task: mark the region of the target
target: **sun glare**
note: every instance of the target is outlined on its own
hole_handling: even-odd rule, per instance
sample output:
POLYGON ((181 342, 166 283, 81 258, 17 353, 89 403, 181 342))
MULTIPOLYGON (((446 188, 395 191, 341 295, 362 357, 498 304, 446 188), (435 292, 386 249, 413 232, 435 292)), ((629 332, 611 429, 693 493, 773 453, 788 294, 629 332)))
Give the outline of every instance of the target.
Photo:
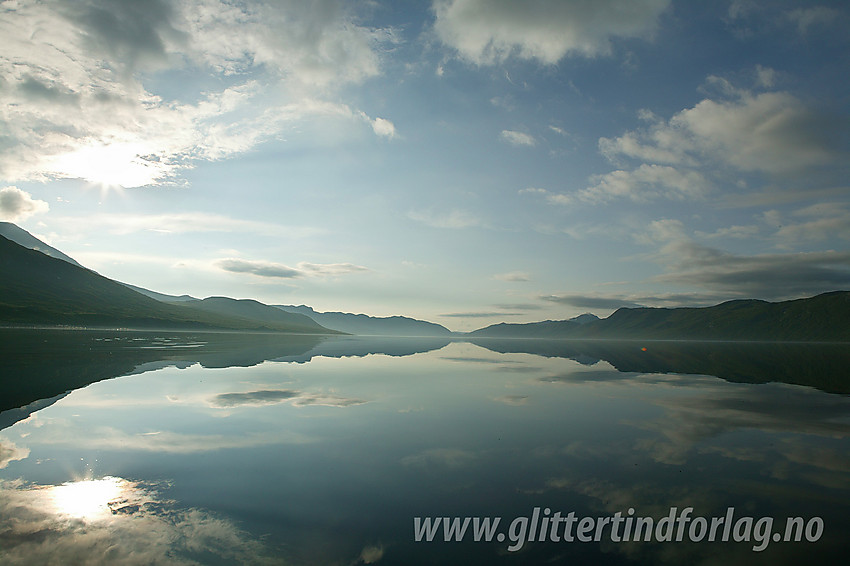
POLYGON ((52 488, 51 495, 56 508, 59 513, 77 518, 90 519, 95 519, 99 517, 111 515, 109 503, 121 497, 126 482, 119 478, 107 476, 101 479, 70 482, 52 488))
POLYGON ((165 175, 162 164, 153 158, 144 156, 150 153, 150 148, 138 143, 125 142, 85 146, 56 158, 51 165, 52 172, 65 177, 80 178, 105 188, 114 189, 138 187, 153 184, 165 175))

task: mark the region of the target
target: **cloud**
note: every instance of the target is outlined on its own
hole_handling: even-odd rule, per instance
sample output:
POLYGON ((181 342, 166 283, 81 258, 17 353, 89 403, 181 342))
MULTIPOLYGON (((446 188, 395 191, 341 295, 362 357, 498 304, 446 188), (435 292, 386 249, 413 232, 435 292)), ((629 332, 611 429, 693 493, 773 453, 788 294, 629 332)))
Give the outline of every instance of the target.
POLYGON ((729 297, 742 296, 778 300, 810 295, 850 287, 850 251, 829 251, 763 254, 746 256, 732 253, 698 243, 685 233, 683 224, 676 220, 665 219, 651 223, 646 233, 637 238, 644 243, 661 243, 659 250, 644 257, 655 261, 664 266, 666 273, 654 277, 654 281, 691 286, 695 285, 729 297))
MULTIPOLYGON (((599 142, 600 151, 611 160, 626 157, 652 163, 681 166, 722 165, 744 172, 759 172, 775 176, 810 171, 821 167, 838 165, 844 157, 840 147, 840 132, 847 124, 847 120, 810 107, 789 93, 781 92, 752 93, 728 87, 733 90, 731 99, 704 99, 693 107, 681 111, 666 122, 645 111, 640 115, 651 124, 643 130, 628 132, 617 138, 601 138, 599 142)), ((708 82, 725 82, 715 77, 710 77, 708 82)))
POLYGON ((799 34, 804 36, 809 33, 810 28, 818 26, 828 26, 834 24, 841 14, 838 10, 822 6, 815 6, 807 8, 801 8, 789 11, 785 15, 788 21, 795 25, 799 34))
POLYGON ((742 256, 695 244, 679 247, 680 256, 676 259, 671 272, 656 277, 656 281, 698 286, 720 292, 739 295, 772 299, 783 299, 812 295, 828 291, 850 288, 850 252, 838 251, 788 253, 742 256))
POLYGON ((303 226, 289 226, 281 224, 242 219, 220 214, 197 212, 185 212, 153 215, 141 214, 95 214, 77 217, 64 216, 50 218, 50 227, 59 228, 66 234, 88 234, 105 232, 109 234, 122 235, 148 231, 166 234, 177 234, 197 232, 244 232, 282 238, 297 238, 315 235, 323 232, 322 229, 303 226))
POLYGON ((15 222, 24 220, 36 214, 47 212, 49 210, 49 206, 47 202, 31 198, 30 194, 14 186, 8 186, 0 189, 0 219, 7 221, 15 222))
POLYGON ((526 311, 529 310, 539 310, 543 308, 540 305, 531 303, 511 303, 507 304, 500 304, 495 306, 501 309, 526 311))
POLYGON ((496 279, 509 282, 522 282, 529 281, 531 277, 527 272, 517 271, 511 271, 513 272, 502 273, 493 275, 493 278, 496 279))
POLYGON ((384 547, 381 545, 367 545, 362 550, 358 559, 365 564, 372 564, 382 560, 384 553, 384 547))
POLYGON ((261 277, 284 278, 294 278, 303 276, 302 272, 296 269, 280 264, 258 261, 251 261, 231 258, 218 260, 215 265, 223 270, 235 273, 250 273, 261 277))
POLYGON ((226 393, 215 396, 210 402, 212 406, 219 408, 229 408, 241 406, 258 406, 276 404, 284 402, 288 402, 295 406, 319 405, 337 407, 344 407, 367 403, 363 400, 328 394, 316 394, 293 390, 258 390, 258 391, 226 393))
POLYGON ((20 448, 14 443, 4 438, 0 437, 0 469, 4 468, 11 462, 25 459, 28 457, 30 452, 28 448, 20 448))
POLYGON ((277 263, 263 261, 245 260, 237 258, 226 258, 215 261, 216 267, 234 273, 247 273, 262 277, 277 278, 296 278, 308 276, 315 277, 327 277, 343 275, 348 273, 364 271, 368 271, 368 268, 349 263, 319 264, 304 262, 299 262, 295 268, 277 263))
POLYGON ((519 131, 503 130, 500 134, 500 139, 512 145, 532 147, 536 145, 536 140, 530 135, 519 131))
POLYGON ((561 294, 543 295, 539 297, 541 300, 580 308, 597 309, 608 309, 648 307, 709 306, 723 301, 731 297, 727 295, 690 293, 667 293, 669 294, 646 295, 632 294, 628 295, 608 294, 561 294))
POLYGON ((489 318, 494 317, 517 316, 521 313, 511 312, 489 311, 483 312, 466 312, 446 313, 437 315, 441 317, 454 318, 489 318))
POLYGON ((303 273, 309 276, 316 276, 320 277, 329 276, 336 276, 355 272, 370 271, 365 267, 349 263, 317 264, 306 262, 299 262, 296 267, 303 273))
POLYGON ((822 202, 817 204, 794 211, 791 218, 785 218, 781 220, 781 225, 774 236, 782 244, 790 244, 804 242, 824 241, 832 237, 846 239, 850 239, 850 212, 846 203, 830 202, 822 202), (795 222, 794 218, 801 218, 805 220, 799 222, 795 222))
POLYGON ((535 0, 519 3, 508 0, 436 0, 432 6, 436 17, 434 28, 440 40, 458 52, 464 59, 480 65, 499 63, 511 57, 534 60, 546 64, 554 64, 567 55, 578 55, 588 57, 611 53, 611 38, 649 37, 656 27, 659 16, 669 5, 669 0, 603 0, 592 2, 565 2, 558 0, 535 0))
POLYGON ((458 468, 465 467, 473 463, 477 460, 479 455, 475 452, 463 449, 447 448, 437 448, 435 449, 430 449, 402 458, 401 462, 403 466, 418 467, 425 467, 436 466, 448 468, 458 468))
POLYGON ((633 307, 642 306, 637 303, 625 299, 620 297, 612 297, 569 294, 563 294, 559 295, 544 295, 539 298, 542 300, 582 308, 613 309, 624 307, 633 307))
POLYGON ((507 395, 496 398, 495 400, 504 404, 514 406, 523 406, 528 404, 529 397, 524 395, 507 395))
MULTIPOLYGON (((702 197, 711 190, 711 186, 701 173, 691 170, 682 170, 668 166, 653 164, 643 164, 633 171, 618 170, 594 177, 590 180, 596 184, 576 193, 577 198, 585 202, 600 203, 620 198, 624 198, 635 201, 643 201, 661 198, 674 200, 697 199, 702 197)), ((556 198, 560 195, 552 195, 556 198)))
MULTIPOLYGON (((166 3, 155 0, 140 2, 73 2, 24 0, 4 4, 0 16, 0 34, 5 39, 0 61, 0 75, 5 79, 0 94, 0 128, 5 133, 0 145, 0 178, 39 180, 68 177, 106 185, 141 186, 172 181, 180 171, 199 160, 217 160, 241 153, 275 136, 288 124, 310 117, 359 121, 363 114, 333 99, 339 87, 361 81, 380 73, 379 46, 397 41, 391 30, 360 27, 350 6, 333 0, 311 3, 292 1, 269 3, 250 1, 237 4, 213 0, 166 3), (164 95, 155 90, 161 72, 181 71, 180 89, 164 95)), ((377 135, 391 136, 395 130, 387 119, 368 120, 377 135)))
POLYGON ((194 565, 200 553, 215 561, 259 566, 279 563, 271 548, 241 529, 230 520, 196 508, 178 508, 172 501, 162 500, 153 487, 116 478, 103 478, 114 481, 120 495, 119 500, 99 502, 108 519, 102 520, 75 520, 55 511, 57 492, 69 486, 25 485, 20 482, 0 481, 0 533, 4 534, 0 561, 9 566, 32 564, 83 563, 94 566, 116 564, 157 564, 194 565))
POLYGON ((375 134, 381 137, 385 137, 391 139, 396 136, 396 130, 394 125, 391 121, 378 117, 371 121, 372 128, 375 134))
POLYGON ((474 215, 468 212, 458 209, 454 209, 446 213, 435 212, 434 210, 413 210, 408 213, 408 218, 435 228, 451 228, 456 229, 474 227, 482 225, 482 221, 474 215))

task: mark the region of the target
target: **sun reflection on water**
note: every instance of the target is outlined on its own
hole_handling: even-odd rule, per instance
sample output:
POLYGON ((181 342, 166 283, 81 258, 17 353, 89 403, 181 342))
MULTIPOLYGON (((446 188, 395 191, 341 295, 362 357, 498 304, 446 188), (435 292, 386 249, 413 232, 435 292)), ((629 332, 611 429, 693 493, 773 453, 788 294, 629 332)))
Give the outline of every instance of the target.
POLYGON ((51 488, 51 497, 58 513, 72 517, 90 520, 108 516, 114 513, 109 504, 122 499, 128 482, 120 478, 109 476, 98 479, 70 482, 51 488))

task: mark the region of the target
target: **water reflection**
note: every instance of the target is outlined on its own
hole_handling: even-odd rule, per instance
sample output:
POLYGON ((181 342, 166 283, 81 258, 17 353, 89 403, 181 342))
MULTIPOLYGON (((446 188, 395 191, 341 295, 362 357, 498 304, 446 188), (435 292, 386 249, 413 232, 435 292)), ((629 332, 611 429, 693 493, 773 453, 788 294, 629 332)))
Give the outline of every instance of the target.
POLYGON ((91 521, 107 517, 112 513, 117 513, 117 509, 123 509, 127 506, 117 506, 128 500, 122 496, 128 489, 127 482, 118 478, 109 476, 99 479, 91 479, 65 483, 61 485, 50 488, 50 496, 58 514, 91 521))
MULTIPOLYGON (((850 506, 850 398, 788 383, 745 383, 768 375, 749 372, 749 367, 777 368, 775 360, 759 360, 748 346, 738 352, 751 356, 732 383, 700 372, 660 371, 669 367, 722 369, 735 355, 736 345, 719 359, 722 345, 695 346, 567 344, 477 345, 460 341, 429 350, 436 344, 398 341, 375 344, 352 338, 317 343, 299 352, 292 343, 253 344, 242 354, 224 338, 164 340, 162 336, 133 342, 147 346, 139 359, 122 340, 114 356, 139 363, 122 377, 95 383, 39 405, 0 433, 0 562, 41 563, 79 551, 102 563, 487 564, 585 563, 610 564, 702 563, 791 564, 804 560, 822 562, 843 556, 850 506), (721 516, 729 506, 754 516, 822 516, 826 531, 817 543, 774 543, 758 554, 745 544, 528 543, 518 552, 507 552, 507 543, 414 543, 412 517, 518 517, 539 506, 598 518, 634 508, 639 516, 665 517, 671 507, 693 507, 697 516, 721 516), (50 494, 91 490, 92 510, 75 510, 50 494)), ((795 381, 798 362, 789 362, 784 378, 795 381)))
POLYGON ((242 530, 232 521, 200 509, 181 509, 172 502, 161 498, 156 487, 108 476, 104 478, 75 481, 52 486, 0 480, 0 556, 4 565, 62 564, 112 565, 139 565, 172 564, 178 565, 217 564, 278 564, 270 547, 242 530))

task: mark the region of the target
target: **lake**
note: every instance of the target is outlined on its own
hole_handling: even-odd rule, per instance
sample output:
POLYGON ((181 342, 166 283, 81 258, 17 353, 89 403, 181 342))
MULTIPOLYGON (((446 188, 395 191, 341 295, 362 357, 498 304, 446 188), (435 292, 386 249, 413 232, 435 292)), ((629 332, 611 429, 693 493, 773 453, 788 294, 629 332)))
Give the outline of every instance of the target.
POLYGON ((0 564, 782 564, 844 562, 850 528, 850 349, 846 345, 428 339, 183 333, 3 330, 0 436, 0 564))

